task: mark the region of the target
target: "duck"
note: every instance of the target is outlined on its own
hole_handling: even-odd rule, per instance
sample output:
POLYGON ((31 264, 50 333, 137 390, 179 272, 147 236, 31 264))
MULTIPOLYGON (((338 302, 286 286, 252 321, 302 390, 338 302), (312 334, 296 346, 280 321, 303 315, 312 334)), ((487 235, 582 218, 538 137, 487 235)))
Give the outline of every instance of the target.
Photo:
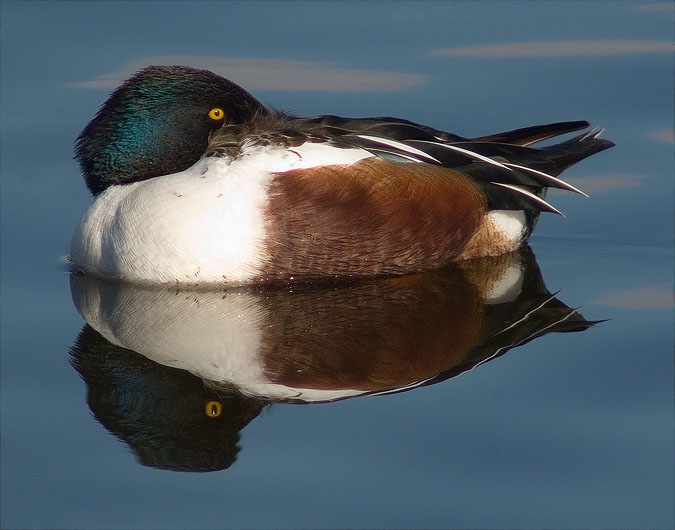
POLYGON ((527 127, 481 137, 467 138, 410 121, 391 117, 351 118, 328 115, 301 117, 265 106, 240 86, 210 71, 183 66, 156 65, 143 68, 116 88, 76 139, 75 157, 94 200, 76 227, 71 241, 70 258, 75 270, 88 274, 146 284, 242 284, 402 275, 436 269, 455 262, 510 253, 526 244, 541 212, 562 213, 545 200, 549 187, 586 195, 558 177, 565 170, 582 159, 614 146, 586 121, 570 121, 527 127), (584 132, 554 145, 534 146, 542 141, 576 131, 584 132))

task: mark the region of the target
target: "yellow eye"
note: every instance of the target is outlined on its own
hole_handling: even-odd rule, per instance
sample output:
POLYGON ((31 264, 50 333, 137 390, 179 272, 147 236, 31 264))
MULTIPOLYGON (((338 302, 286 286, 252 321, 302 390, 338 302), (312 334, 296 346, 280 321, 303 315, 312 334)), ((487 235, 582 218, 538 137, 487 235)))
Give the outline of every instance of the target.
POLYGON ((214 418, 220 416, 222 409, 222 404, 218 401, 209 401, 205 406, 205 412, 208 417, 212 417, 214 418))
POLYGON ((224 111, 220 108, 216 107, 210 110, 208 114, 209 118, 210 118, 215 121, 220 121, 224 119, 225 115, 224 111))

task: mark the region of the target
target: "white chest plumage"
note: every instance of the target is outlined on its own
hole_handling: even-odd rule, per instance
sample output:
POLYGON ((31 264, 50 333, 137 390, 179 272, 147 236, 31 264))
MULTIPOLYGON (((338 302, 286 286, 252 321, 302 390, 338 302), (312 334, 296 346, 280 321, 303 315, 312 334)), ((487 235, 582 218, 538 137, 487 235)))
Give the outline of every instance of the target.
POLYGON ((268 200, 267 190, 276 173, 326 164, 350 164, 371 154, 359 149, 338 149, 308 143, 292 149, 278 148, 271 150, 255 146, 244 149, 236 159, 212 157, 204 157, 185 171, 130 184, 111 186, 99 196, 85 214, 75 230, 71 245, 71 260, 79 268, 105 276, 156 283, 182 283, 245 282, 263 276, 266 256, 264 211, 268 200))

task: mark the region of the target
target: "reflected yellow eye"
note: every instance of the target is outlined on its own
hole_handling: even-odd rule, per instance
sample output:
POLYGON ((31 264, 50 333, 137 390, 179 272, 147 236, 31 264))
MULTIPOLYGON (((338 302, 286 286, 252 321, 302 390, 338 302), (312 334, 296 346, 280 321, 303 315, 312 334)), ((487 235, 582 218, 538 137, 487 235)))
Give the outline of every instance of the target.
POLYGON ((217 417, 221 415, 222 409, 222 404, 217 401, 209 401, 205 406, 205 412, 208 417, 217 417))
POLYGON ((208 114, 209 118, 215 121, 220 121, 224 119, 225 115, 223 109, 216 107, 210 110, 208 114))

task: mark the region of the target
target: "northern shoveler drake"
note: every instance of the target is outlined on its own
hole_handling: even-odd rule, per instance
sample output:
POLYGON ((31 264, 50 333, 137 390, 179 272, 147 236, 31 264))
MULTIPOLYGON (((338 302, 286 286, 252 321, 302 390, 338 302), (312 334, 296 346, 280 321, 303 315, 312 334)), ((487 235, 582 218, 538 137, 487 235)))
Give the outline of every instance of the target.
POLYGON ((211 72, 180 66, 148 66, 117 87, 77 140, 75 154, 95 200, 74 231, 70 257, 76 268, 93 274, 151 283, 244 283, 299 278, 394 275, 436 268, 455 261, 511 252, 525 243, 541 211, 561 213, 544 200, 549 186, 584 194, 558 178, 563 169, 614 144, 599 137, 600 131, 591 130, 558 144, 534 149, 531 144, 590 126, 586 121, 555 123, 469 139, 401 119, 385 117, 356 119, 328 115, 303 119, 265 107, 241 87, 211 72))

